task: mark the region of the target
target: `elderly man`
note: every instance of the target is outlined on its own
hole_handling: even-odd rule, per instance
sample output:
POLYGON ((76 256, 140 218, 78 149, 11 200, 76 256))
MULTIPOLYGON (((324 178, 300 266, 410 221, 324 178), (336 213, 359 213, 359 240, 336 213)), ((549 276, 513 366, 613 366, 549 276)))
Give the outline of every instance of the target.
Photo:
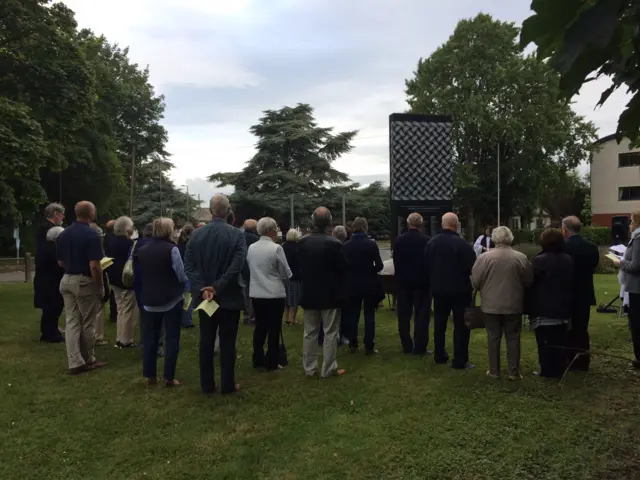
POLYGON ((42 311, 40 326, 41 335, 39 341, 53 343, 60 343, 65 341, 58 328, 59 319, 64 307, 64 302, 59 290, 60 284, 64 271, 57 263, 56 252, 56 242, 47 241, 47 233, 52 227, 61 225, 64 218, 65 208, 57 203, 51 203, 44 210, 45 221, 38 229, 36 235, 36 252, 34 286, 34 306, 42 311))
MULTIPOLYGON (((245 325, 255 325, 255 316, 252 301, 249 295, 250 277, 250 271, 247 261, 243 267, 242 275, 245 285, 244 291, 245 297, 245 302, 244 321, 245 325)), ((250 246, 258 241, 260 237, 257 232, 257 221, 254 219, 246 219, 243 224, 243 228, 247 250, 250 246)))
POLYGON ((451 366, 456 369, 475 368, 468 361, 468 351, 470 332, 464 322, 464 310, 470 304, 472 289, 470 277, 476 256, 472 247, 461 237, 457 233, 459 222, 457 214, 449 212, 442 217, 442 225, 443 231, 434 237, 428 244, 425 252, 426 268, 434 301, 434 340, 435 348, 434 359, 437 364, 446 364, 449 358, 445 348, 445 341, 448 318, 453 312, 454 334, 454 357, 451 366))
POLYGON ((95 319, 99 303, 104 295, 103 277, 100 261, 103 257, 100 236, 89 226, 95 217, 95 206, 87 201, 82 201, 75 205, 76 221, 62 233, 58 240, 57 253, 58 262, 65 272, 60 284, 60 291, 64 300, 66 323, 66 346, 68 359, 69 373, 75 375, 97 368, 105 366, 106 362, 96 361, 94 354, 95 319))
POLYGON ((590 364, 590 357, 588 353, 590 348, 590 340, 588 330, 591 306, 596 305, 593 277, 596 268, 599 262, 599 251, 596 245, 583 239, 580 235, 581 223, 577 217, 571 216, 562 220, 562 232, 565 239, 565 252, 571 256, 574 262, 574 274, 572 299, 573 301, 571 321, 571 326, 567 336, 567 342, 570 370, 588 371, 590 364), (574 357, 581 352, 588 352, 579 356, 574 361, 574 357))
POLYGON ((228 197, 222 194, 213 195, 210 204, 210 209, 213 219, 209 224, 196 230, 187 245, 185 257, 185 270, 191 286, 193 298, 201 300, 215 300, 219 307, 211 317, 199 310, 200 322, 200 379, 202 392, 207 394, 215 392, 214 347, 217 331, 220 337, 220 347, 221 393, 228 394, 238 391, 240 386, 235 383, 236 342, 240 313, 245 307, 241 273, 246 260, 247 249, 243 232, 229 224, 226 220, 231 209, 228 197))
POLYGON ((514 380, 520 379, 520 337, 524 307, 525 289, 533 283, 533 271, 527 256, 511 248, 514 237, 511 231, 504 225, 492 230, 492 242, 494 247, 478 257, 472 271, 472 285, 480 293, 488 340, 489 370, 487 374, 494 378, 500 378, 500 347, 503 333, 506 339, 509 379, 514 380))
POLYGON ((429 286, 429 278, 425 269, 424 255, 430 237, 422 233, 423 223, 423 217, 418 213, 411 213, 407 219, 408 231, 400 236, 395 243, 393 258, 397 298, 398 326, 399 335, 404 353, 408 354, 423 355, 427 353, 431 307, 431 296, 429 286), (414 317, 414 335, 412 341, 410 325, 412 313, 414 317))
POLYGON ((336 359, 338 342, 340 315, 345 302, 345 286, 346 260, 341 242, 327 233, 332 223, 331 211, 324 207, 319 207, 313 212, 312 219, 314 227, 312 233, 301 239, 298 244, 303 290, 301 305, 304 309, 303 367, 307 376, 315 375, 318 367, 317 352, 317 339, 320 328, 324 330, 322 378, 343 374, 344 370, 338 368, 336 359))

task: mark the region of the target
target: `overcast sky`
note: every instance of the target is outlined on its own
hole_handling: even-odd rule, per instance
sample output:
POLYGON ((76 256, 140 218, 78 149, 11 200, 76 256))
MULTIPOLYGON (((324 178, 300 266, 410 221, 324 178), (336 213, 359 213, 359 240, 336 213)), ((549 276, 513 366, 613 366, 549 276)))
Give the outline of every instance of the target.
MULTIPOLYGON (((254 140, 247 129, 256 122, 262 111, 302 102, 313 105, 320 126, 334 126, 337 130, 360 129, 353 152, 336 161, 336 167, 363 182, 388 178, 388 114, 406 111, 404 80, 411 76, 420 57, 426 57, 449 37, 458 21, 485 12, 501 20, 520 23, 529 16, 530 0, 227 0, 66 0, 66 4, 75 11, 79 25, 105 35, 110 42, 130 47, 130 58, 142 66, 149 65, 153 86, 166 97, 165 126, 169 133, 168 149, 176 166, 170 175, 178 185, 188 184, 192 193, 200 194, 204 200, 217 190, 203 178, 218 171, 238 171, 252 157, 254 140)), ((617 118, 625 102, 625 95, 619 92, 610 98, 604 108, 593 110, 606 83, 595 82, 588 85, 576 100, 575 109, 596 123, 601 136, 614 132, 617 118)))

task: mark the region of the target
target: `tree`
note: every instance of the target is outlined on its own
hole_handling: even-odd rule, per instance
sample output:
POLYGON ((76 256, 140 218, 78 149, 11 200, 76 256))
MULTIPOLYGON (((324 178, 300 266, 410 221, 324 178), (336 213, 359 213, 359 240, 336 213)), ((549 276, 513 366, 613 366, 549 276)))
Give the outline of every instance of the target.
POLYGON ((562 0, 533 0, 530 8, 536 13, 524 21, 520 40, 523 47, 533 42, 538 46, 537 53, 539 59, 549 59, 549 63, 561 74, 560 86, 565 97, 569 98, 578 93, 583 84, 599 77, 609 77, 614 83, 603 92, 597 105, 603 105, 612 93, 624 85, 633 96, 619 117, 616 135, 619 143, 623 137, 629 138, 634 146, 640 146, 640 31, 637 26, 640 12, 640 0, 562 0))
POLYGON ((572 215, 580 215, 586 199, 589 195, 589 185, 579 175, 575 170, 568 171, 558 166, 556 173, 550 177, 539 203, 540 208, 548 214, 553 222, 557 222, 563 218, 572 215))
POLYGON ((407 100, 413 113, 445 114, 453 116, 454 178, 454 201, 465 214, 470 225, 469 232, 473 234, 476 220, 488 225, 496 222, 498 148, 500 161, 501 189, 501 219, 516 214, 528 218, 532 216, 547 183, 558 167, 570 170, 589 157, 589 148, 595 138, 595 127, 575 114, 567 103, 559 100, 558 74, 534 57, 525 55, 516 40, 519 32, 513 24, 496 21, 490 15, 481 14, 473 19, 461 20, 449 40, 425 59, 420 59, 413 78, 406 81, 407 100))
POLYGON ((584 199, 584 200, 580 216, 582 223, 587 226, 591 225, 592 219, 591 198, 590 194, 587 194, 584 199))
POLYGON ((358 131, 351 131, 334 134, 332 128, 319 127, 314 119, 312 107, 306 104, 299 104, 294 107, 285 107, 279 110, 267 110, 256 125, 249 129, 258 139, 256 146, 258 151, 241 172, 217 173, 210 176, 209 181, 218 182, 220 187, 232 185, 235 189, 231 199, 239 219, 248 216, 258 217, 269 215, 285 220, 290 209, 290 196, 294 194, 295 211, 308 215, 309 211, 309 199, 321 197, 332 186, 348 182, 348 176, 332 167, 332 163, 342 155, 352 150, 351 141, 358 131))

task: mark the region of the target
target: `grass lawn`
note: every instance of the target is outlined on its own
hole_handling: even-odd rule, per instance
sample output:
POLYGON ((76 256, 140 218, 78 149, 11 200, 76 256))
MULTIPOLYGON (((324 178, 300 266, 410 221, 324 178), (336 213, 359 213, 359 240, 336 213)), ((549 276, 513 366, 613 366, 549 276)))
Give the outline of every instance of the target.
MULTIPOLYGON (((140 351, 117 350, 110 346, 97 349, 99 358, 110 362, 107 368, 78 377, 67 376, 65 346, 38 343, 38 312, 32 308, 31 286, 21 284, 1 284, 0 289, 1 318, 0 343, 0 479, 416 479, 480 478, 511 479, 631 479, 640 472, 640 376, 626 371, 626 361, 596 356, 590 374, 570 374, 563 386, 536 378, 531 373, 538 367, 534 335, 527 330, 523 335, 522 358, 524 381, 517 383, 487 379, 486 335, 482 330, 471 333, 471 359, 479 368, 462 372, 434 364, 432 359, 401 355, 394 314, 386 309, 378 313, 377 346, 381 353, 373 358, 341 352, 338 363, 348 371, 343 377, 324 380, 304 378, 301 366, 302 326, 285 328, 291 366, 282 372, 255 372, 250 365, 252 328, 240 326, 237 378, 244 388, 240 395, 204 397, 199 391, 197 329, 184 331, 177 376, 187 383, 182 389, 148 388, 142 387, 140 351)), ((591 316, 592 349, 631 358, 626 321, 612 314, 591 316)), ((598 301, 608 300, 617 289, 616 276, 602 276, 598 278, 598 301)), ((108 322, 108 338, 113 341, 116 328, 108 322)))

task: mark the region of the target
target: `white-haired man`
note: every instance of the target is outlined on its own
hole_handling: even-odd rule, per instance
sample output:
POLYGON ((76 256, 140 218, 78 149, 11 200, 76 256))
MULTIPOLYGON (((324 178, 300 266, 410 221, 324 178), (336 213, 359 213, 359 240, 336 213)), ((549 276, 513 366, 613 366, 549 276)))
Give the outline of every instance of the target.
POLYGON ((187 246, 185 256, 185 270, 191 286, 193 297, 206 300, 215 300, 219 306, 218 310, 210 317, 200 310, 200 380, 203 393, 212 393, 216 390, 214 366, 214 346, 217 330, 220 337, 220 361, 221 379, 220 392, 224 394, 234 393, 240 389, 235 380, 236 342, 240 313, 246 307, 243 291, 242 270, 246 260, 246 246, 244 233, 226 222, 231 209, 228 197, 222 194, 213 195, 210 203, 210 208, 213 219, 210 223, 195 230, 187 246))
POLYGON ((456 369, 475 368, 468 360, 470 332, 464 322, 464 310, 470 304, 472 289, 470 277, 476 256, 472 247, 457 232, 459 225, 459 220, 455 213, 449 212, 442 216, 442 232, 437 235, 428 243, 425 255, 431 290, 434 300, 434 359, 437 364, 446 364, 449 358, 445 348, 445 341, 448 318, 453 313, 454 333, 454 357, 451 366, 456 369))
POLYGON ((424 257, 426 248, 430 238, 422 232, 423 224, 423 217, 418 213, 411 213, 407 219, 407 225, 408 231, 400 236, 395 242, 393 257, 397 299, 398 329, 403 350, 407 354, 423 355, 427 353, 431 307, 431 296, 429 286, 429 278, 426 271, 424 257), (412 341, 410 325, 412 313, 414 317, 414 335, 412 341))
POLYGON ((65 342, 58 328, 59 318, 64 308, 64 301, 59 289, 64 270, 58 265, 56 255, 56 242, 47 240, 47 234, 52 227, 61 225, 64 218, 65 209, 61 204, 51 203, 45 208, 44 213, 45 220, 36 232, 36 248, 34 290, 34 306, 42 311, 40 326, 41 335, 39 341, 54 343, 65 342))

